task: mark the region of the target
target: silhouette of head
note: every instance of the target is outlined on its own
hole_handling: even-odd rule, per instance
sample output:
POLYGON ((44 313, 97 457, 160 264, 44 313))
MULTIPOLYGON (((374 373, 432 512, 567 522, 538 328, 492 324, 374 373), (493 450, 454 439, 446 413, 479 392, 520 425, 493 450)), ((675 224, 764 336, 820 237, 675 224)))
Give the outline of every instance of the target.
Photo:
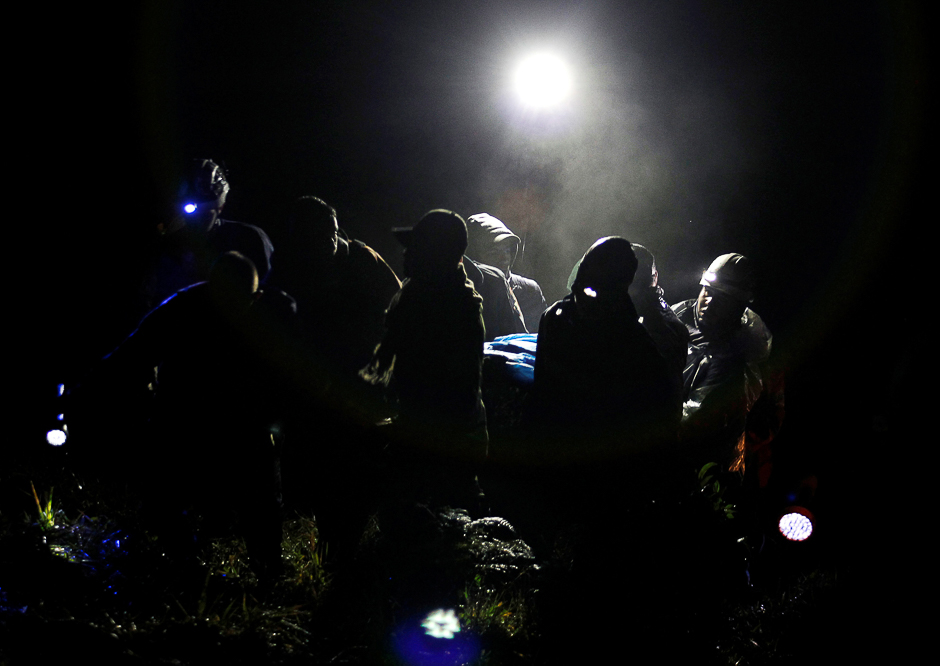
POLYGON ((319 198, 311 196, 304 196, 297 199, 292 206, 289 218, 289 232, 293 249, 317 262, 327 261, 335 255, 338 245, 338 226, 336 210, 319 198))
POLYGON ((186 227, 196 232, 206 232, 214 225, 225 203, 230 188, 222 168, 210 159, 193 159, 178 193, 178 206, 186 227))
POLYGON ((630 242, 622 237, 605 237, 595 242, 582 258, 572 289, 577 301, 584 298, 595 299, 618 298, 627 294, 637 269, 638 261, 630 242))
POLYGON ((466 224, 462 217, 453 211, 437 209, 427 212, 412 229, 400 229, 392 230, 405 247, 404 264, 404 272, 407 277, 430 278, 450 274, 462 259, 467 247, 467 231, 466 224))
POLYGON ((208 283, 213 300, 221 309, 231 312, 238 311, 247 307, 252 303, 259 288, 259 279, 255 265, 250 259, 235 251, 223 253, 216 261, 210 270, 208 283))

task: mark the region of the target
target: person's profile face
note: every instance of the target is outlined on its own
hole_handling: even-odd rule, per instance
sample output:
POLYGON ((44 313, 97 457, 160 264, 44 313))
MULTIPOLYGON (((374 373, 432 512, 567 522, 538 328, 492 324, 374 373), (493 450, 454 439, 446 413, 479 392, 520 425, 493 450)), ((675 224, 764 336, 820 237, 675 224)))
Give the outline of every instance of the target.
POLYGON ((731 327, 740 318, 741 306, 739 302, 727 294, 711 287, 703 286, 697 299, 696 305, 700 326, 703 331, 710 330, 719 330, 731 327))

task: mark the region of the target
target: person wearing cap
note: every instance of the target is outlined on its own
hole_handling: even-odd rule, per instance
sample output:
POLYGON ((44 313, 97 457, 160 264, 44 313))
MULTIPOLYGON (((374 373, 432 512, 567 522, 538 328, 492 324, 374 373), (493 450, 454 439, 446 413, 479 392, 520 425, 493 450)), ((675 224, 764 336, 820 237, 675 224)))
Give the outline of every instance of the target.
POLYGON ((437 209, 426 213, 413 228, 392 230, 404 247, 404 283, 390 304, 386 318, 386 331, 368 366, 362 370, 361 376, 368 381, 385 385, 397 395, 398 411, 397 422, 409 443, 435 454, 467 460, 480 460, 485 457, 487 444, 486 418, 481 391, 484 333, 482 299, 467 276, 463 261, 467 245, 467 230, 463 218, 452 211, 437 209))
POLYGON ((175 209, 167 224, 159 227, 160 232, 151 261, 151 267, 143 288, 144 309, 148 311, 180 289, 208 278, 210 268, 221 255, 230 251, 238 252, 253 261, 262 282, 270 271, 273 246, 267 234, 257 226, 220 218, 230 190, 226 175, 220 166, 210 159, 193 159, 183 180, 174 204, 175 209))
MULTIPOLYGON (((517 257, 522 240, 515 234, 499 219, 486 213, 478 213, 467 218, 468 234, 468 256, 478 265, 487 265, 499 269, 506 277, 512 294, 523 316, 525 328, 529 333, 537 333, 540 319, 547 305, 541 289, 536 281, 513 273, 511 269, 517 257)), ((488 335, 488 339, 495 336, 488 335)))
POLYGON ((675 304, 671 308, 689 331, 690 337, 683 379, 682 439, 697 465, 717 461, 725 471, 743 471, 747 418, 764 387, 761 365, 770 355, 772 336, 760 317, 747 306, 752 301, 755 282, 753 266, 744 255, 729 252, 716 258, 702 275, 699 297, 675 304))

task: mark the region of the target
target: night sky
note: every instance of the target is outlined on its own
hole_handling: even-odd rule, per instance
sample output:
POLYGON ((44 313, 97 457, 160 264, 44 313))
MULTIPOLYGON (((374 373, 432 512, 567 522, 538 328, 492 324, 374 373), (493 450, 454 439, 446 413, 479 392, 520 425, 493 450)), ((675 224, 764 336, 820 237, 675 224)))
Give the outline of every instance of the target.
POLYGON ((401 254, 388 229, 413 223, 429 208, 448 207, 466 216, 486 210, 527 235, 527 248, 515 269, 540 281, 550 302, 561 297, 572 264, 597 237, 618 233, 655 252, 669 303, 695 296, 701 271, 720 253, 739 251, 758 262, 762 278, 754 306, 775 334, 775 354, 788 374, 788 438, 824 468, 835 464, 834 442, 847 432, 899 437, 891 415, 911 371, 918 263, 917 240, 904 232, 920 225, 926 180, 925 98, 929 83, 923 13, 918 3, 680 2, 132 2, 115 11, 75 5, 53 16, 34 11, 34 49, 23 54, 29 95, 23 120, 29 198, 34 204, 21 249, 31 260, 25 333, 31 355, 30 392, 38 401, 58 380, 75 380, 134 327, 127 305, 141 280, 141 253, 153 229, 167 214, 179 166, 194 157, 211 157, 228 167, 232 189, 224 217, 262 226, 276 244, 283 238, 285 210, 296 195, 315 194, 337 207, 341 228, 375 248, 399 271, 401 254), (533 49, 551 49, 569 60, 576 87, 570 102, 552 114, 535 114, 519 107, 508 80, 517 60, 533 49), (889 419, 887 429, 871 425, 872 413, 889 419))

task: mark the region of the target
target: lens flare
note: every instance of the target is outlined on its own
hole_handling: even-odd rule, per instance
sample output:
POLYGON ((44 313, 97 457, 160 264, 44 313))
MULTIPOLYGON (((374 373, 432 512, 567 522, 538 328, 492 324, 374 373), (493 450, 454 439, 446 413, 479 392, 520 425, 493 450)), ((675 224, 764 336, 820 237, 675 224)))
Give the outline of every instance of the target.
POLYGON ((194 213, 197 209, 197 205, 194 203, 188 203, 183 206, 185 213, 190 214, 194 213))
POLYGON ((555 55, 543 53, 530 56, 521 63, 516 72, 515 81, 517 91, 524 103, 531 107, 542 108, 554 105, 566 98, 571 90, 571 79, 569 70, 563 61, 555 55))

